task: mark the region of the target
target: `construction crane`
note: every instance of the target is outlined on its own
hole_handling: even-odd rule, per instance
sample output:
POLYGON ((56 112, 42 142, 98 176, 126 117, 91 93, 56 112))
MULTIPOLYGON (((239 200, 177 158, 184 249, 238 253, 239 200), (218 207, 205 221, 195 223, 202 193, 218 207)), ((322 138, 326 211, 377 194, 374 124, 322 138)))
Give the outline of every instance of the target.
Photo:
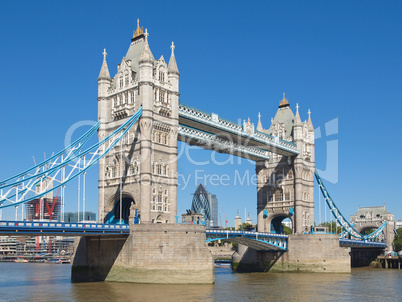
POLYGON ((225 214, 223 208, 222 210, 225 222, 225 229, 227 226, 228 220, 225 214))

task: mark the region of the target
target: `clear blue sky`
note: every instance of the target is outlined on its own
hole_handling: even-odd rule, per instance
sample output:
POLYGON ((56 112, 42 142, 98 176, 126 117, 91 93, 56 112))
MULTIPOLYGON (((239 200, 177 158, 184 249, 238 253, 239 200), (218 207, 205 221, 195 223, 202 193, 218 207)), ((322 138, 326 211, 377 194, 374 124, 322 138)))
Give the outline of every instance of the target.
MULTIPOLYGON (((103 48, 107 48, 109 69, 112 76, 129 46, 137 18, 150 33, 149 42, 155 58, 170 56, 170 43, 175 41, 177 62, 181 74, 180 81, 181 102, 235 121, 251 117, 252 122, 257 123, 257 114, 261 111, 263 127, 268 128, 284 91, 293 109, 299 103, 302 120, 307 119, 307 110, 311 109, 313 125, 321 128, 322 138, 316 141, 316 167, 326 170, 326 141, 337 140, 339 145, 338 183, 326 183, 332 196, 345 216, 355 213, 358 206, 385 205, 398 219, 402 219, 401 198, 401 150, 402 40, 402 2, 350 1, 74 1, 0 1, 0 88, 1 111, 0 128, 0 180, 32 165, 32 155, 38 160, 63 148, 65 132, 72 124, 81 120, 95 120, 97 116, 97 78, 101 66, 103 48), (338 117, 339 129, 337 134, 325 137, 324 124, 338 117)), ((245 207, 256 220, 256 190, 254 185, 213 186, 207 183, 207 189, 218 196, 220 213, 224 210, 232 225, 237 208, 243 217, 245 207)), ((191 206, 191 194, 195 189, 195 169, 202 170, 201 174, 228 174, 232 181, 236 173, 254 173, 254 165, 243 161, 239 164, 194 166, 182 157, 179 161, 179 173, 192 176, 192 183, 184 189, 182 183, 179 187, 178 206, 179 214, 191 206)), ((88 175, 87 209, 97 212, 97 170, 88 175)), ((76 187, 67 189, 67 210, 76 211, 76 187)), ((211 159, 211 151, 190 150, 196 159, 211 159)), ((13 210, 3 212, 3 218, 14 218, 13 210)), ((224 161, 228 156, 219 155, 217 160, 224 161)))

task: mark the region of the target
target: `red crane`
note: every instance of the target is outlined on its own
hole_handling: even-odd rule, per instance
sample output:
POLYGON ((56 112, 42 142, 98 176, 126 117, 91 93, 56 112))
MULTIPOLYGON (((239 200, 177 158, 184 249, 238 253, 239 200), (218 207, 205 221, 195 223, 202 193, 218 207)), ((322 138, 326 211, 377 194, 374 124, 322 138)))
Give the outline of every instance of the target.
POLYGON ((225 221, 225 229, 227 226, 228 220, 225 214, 223 208, 222 210, 225 221))

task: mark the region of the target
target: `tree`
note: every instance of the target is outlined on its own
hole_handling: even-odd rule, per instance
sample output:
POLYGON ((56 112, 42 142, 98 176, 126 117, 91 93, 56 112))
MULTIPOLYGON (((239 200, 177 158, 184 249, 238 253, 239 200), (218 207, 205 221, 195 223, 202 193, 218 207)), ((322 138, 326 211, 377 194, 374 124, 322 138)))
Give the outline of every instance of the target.
POLYGON ((289 227, 282 223, 283 230, 283 234, 287 235, 291 235, 293 232, 292 228, 289 227))
POLYGON ((240 230, 244 230, 242 231, 246 230, 247 231, 252 229, 253 228, 252 225, 251 225, 248 223, 242 223, 240 227, 240 230))
POLYGON ((395 236, 393 243, 394 247, 394 251, 398 252, 402 250, 402 228, 398 228, 397 230, 397 234, 395 236))
POLYGON ((343 232, 343 228, 339 226, 336 225, 338 224, 334 221, 330 221, 332 222, 324 222, 318 225, 321 226, 328 227, 328 232, 333 233, 339 234, 343 232))

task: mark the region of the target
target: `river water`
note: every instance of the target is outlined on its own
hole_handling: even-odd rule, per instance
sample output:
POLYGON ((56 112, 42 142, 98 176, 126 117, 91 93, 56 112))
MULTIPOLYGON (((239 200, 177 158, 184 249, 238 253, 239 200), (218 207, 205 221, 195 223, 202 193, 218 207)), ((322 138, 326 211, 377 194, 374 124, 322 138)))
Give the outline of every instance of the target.
POLYGON ((100 282, 86 283, 72 283, 70 279, 71 266, 67 264, 21 263, 0 263, 0 301, 176 301, 321 301, 402 301, 402 270, 388 269, 390 270, 366 268, 353 269, 351 274, 293 273, 250 273, 244 274, 234 273, 228 268, 215 268, 215 285, 161 285, 100 282))

